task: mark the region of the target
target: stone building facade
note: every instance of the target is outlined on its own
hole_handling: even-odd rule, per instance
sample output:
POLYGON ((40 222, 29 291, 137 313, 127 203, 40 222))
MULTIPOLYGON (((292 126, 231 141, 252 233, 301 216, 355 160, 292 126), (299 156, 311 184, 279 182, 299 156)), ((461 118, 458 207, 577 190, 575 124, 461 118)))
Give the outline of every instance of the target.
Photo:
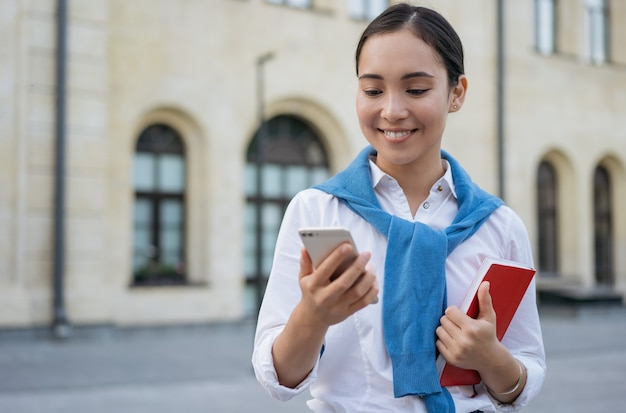
MULTIPOLYGON (((256 292, 269 268, 274 238, 285 203, 294 192, 343 168, 364 145, 353 106, 356 87, 353 52, 362 29, 387 2, 376 0, 68 0, 65 165, 62 181, 65 185, 62 305, 71 325, 135 325, 209 322, 239 319, 255 312, 256 292)), ((622 46, 626 40, 626 6, 620 0, 504 1, 503 105, 498 104, 497 0, 420 2, 434 7, 451 21, 464 41, 469 92, 463 111, 451 116, 443 143, 483 187, 497 193, 501 181, 506 202, 520 214, 529 230, 542 280, 552 284, 573 283, 588 287, 600 285, 626 293, 626 180, 626 51, 622 46)), ((0 3, 0 230, 0 329, 49 325, 55 318, 55 195, 59 188, 55 170, 57 91, 57 0, 5 0, 0 3)))

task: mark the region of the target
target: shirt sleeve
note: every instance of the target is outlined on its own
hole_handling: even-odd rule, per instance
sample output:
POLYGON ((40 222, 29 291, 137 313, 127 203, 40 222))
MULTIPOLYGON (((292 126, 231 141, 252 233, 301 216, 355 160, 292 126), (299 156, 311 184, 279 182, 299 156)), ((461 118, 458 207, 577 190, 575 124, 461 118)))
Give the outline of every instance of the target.
POLYGON ((282 401, 289 400, 302 392, 316 379, 319 360, 311 372, 299 385, 294 388, 285 387, 279 383, 275 369, 272 354, 272 348, 275 341, 282 331, 293 309, 300 300, 301 294, 298 278, 300 254, 302 243, 298 235, 298 230, 301 226, 310 225, 307 204, 299 193, 292 201, 286 210, 276 243, 275 252, 272 268, 258 318, 252 358, 252 363, 257 379, 264 389, 273 397, 282 401))
MULTIPOLYGON (((527 373, 527 380, 524 389, 514 402, 510 404, 503 404, 494 399, 484 388, 483 390, 487 393, 498 410, 504 412, 517 412, 537 397, 542 387, 546 372, 545 355, 536 299, 536 283, 533 279, 502 341, 516 359, 525 366, 527 373)), ((505 245, 504 258, 534 267, 531 249, 526 229, 519 216, 509 209, 507 219, 508 223, 502 228, 508 228, 509 240, 505 245)))
POLYGON ((309 374, 299 385, 294 388, 284 386, 279 383, 273 362, 272 351, 272 347, 275 340, 282 330, 282 326, 273 329, 265 330, 261 337, 255 338, 255 344, 252 361, 257 380, 268 393, 274 398, 281 401, 287 401, 303 392, 317 378, 318 362, 309 374))

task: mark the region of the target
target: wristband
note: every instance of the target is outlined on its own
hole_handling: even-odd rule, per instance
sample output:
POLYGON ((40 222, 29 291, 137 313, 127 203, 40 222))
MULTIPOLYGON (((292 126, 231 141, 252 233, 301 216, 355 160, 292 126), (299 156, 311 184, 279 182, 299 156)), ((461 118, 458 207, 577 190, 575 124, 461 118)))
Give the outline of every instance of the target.
POLYGON ((523 374, 523 369, 521 363, 517 362, 519 369, 519 377, 516 383, 511 390, 509 390, 505 392, 493 392, 497 395, 503 396, 510 395, 516 392, 519 388, 522 382, 523 374))

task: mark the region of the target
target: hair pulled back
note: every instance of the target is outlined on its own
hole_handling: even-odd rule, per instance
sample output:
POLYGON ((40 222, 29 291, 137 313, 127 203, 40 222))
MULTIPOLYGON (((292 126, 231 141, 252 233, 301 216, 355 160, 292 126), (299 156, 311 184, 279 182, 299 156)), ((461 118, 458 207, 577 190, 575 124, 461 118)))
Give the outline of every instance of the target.
POLYGON ((363 47, 367 39, 375 35, 396 32, 404 29, 408 30, 435 50, 441 59, 447 71, 450 86, 456 86, 460 75, 464 74, 464 56, 462 43, 456 31, 444 17, 432 9, 401 3, 388 8, 371 22, 363 32, 356 49, 356 70, 357 76, 360 56, 363 47))

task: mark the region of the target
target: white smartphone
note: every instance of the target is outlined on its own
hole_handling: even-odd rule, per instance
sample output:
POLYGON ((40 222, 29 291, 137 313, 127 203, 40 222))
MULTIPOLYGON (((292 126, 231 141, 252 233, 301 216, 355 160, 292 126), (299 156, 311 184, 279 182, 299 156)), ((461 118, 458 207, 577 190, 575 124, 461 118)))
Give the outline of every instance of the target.
POLYGON ((341 244, 348 242, 352 245, 352 252, 338 267, 331 277, 331 281, 335 279, 343 273, 354 261, 358 257, 358 252, 350 233, 347 229, 339 227, 316 227, 312 228, 300 228, 299 234, 308 253, 316 269, 328 255, 341 244))

